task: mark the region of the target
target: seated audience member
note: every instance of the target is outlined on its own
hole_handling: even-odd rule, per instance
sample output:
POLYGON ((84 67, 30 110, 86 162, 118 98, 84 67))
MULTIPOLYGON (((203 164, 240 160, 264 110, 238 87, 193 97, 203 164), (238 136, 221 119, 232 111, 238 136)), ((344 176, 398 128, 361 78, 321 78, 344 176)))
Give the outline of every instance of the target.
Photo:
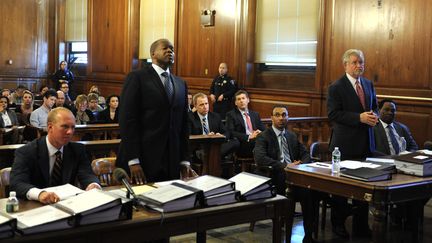
POLYGON ((68 83, 64 82, 62 84, 61 82, 60 90, 64 93, 65 97, 65 104, 70 105, 68 106, 73 106, 73 102, 75 99, 75 98, 70 92, 68 83))
POLYGON ((243 90, 238 90, 234 96, 236 108, 228 112, 226 116, 226 125, 228 130, 233 137, 237 138, 240 142, 240 148, 236 151, 238 156, 247 157, 253 157, 253 150, 255 143, 256 138, 265 128, 258 113, 247 108, 250 101, 249 97, 247 92, 243 90))
POLYGON ((107 98, 106 102, 107 108, 99 113, 98 117, 98 121, 102 123, 118 123, 119 110, 118 108, 120 100, 120 97, 117 95, 111 95, 107 98))
POLYGON ((394 155, 404 151, 405 150, 410 151, 414 151, 418 150, 418 146, 412 136, 407 126, 401 123, 395 121, 396 108, 396 104, 393 100, 389 99, 384 99, 379 102, 379 116, 380 116, 378 124, 373 128, 374 133, 376 150, 375 153, 378 155, 394 155))
POLYGON ((10 101, 11 103, 16 105, 17 106, 21 105, 23 96, 23 92, 28 89, 26 87, 22 85, 18 85, 15 91, 11 95, 11 99, 10 101))
POLYGON ((189 131, 190 135, 208 135, 221 134, 225 135, 227 141, 221 145, 221 154, 222 158, 235 151, 239 145, 238 139, 230 139, 229 132, 225 128, 220 118, 219 114, 209 111, 209 104, 208 100, 207 95, 202 93, 198 93, 194 95, 193 100, 194 106, 197 110, 193 112, 188 113, 189 117, 189 131))
POLYGON ((88 109, 94 113, 94 114, 99 112, 103 110, 103 109, 98 103, 98 94, 94 93, 89 93, 88 98, 89 106, 88 104, 88 109))
POLYGON ((17 117, 14 111, 8 109, 9 103, 9 98, 5 96, 0 96, 0 116, 1 114, 0 121, 0 128, 7 128, 19 125, 17 117))
POLYGON ((92 85, 89 91, 89 94, 94 93, 98 95, 98 104, 103 108, 105 107, 106 103, 105 97, 102 96, 99 90, 97 85, 92 85))
POLYGON ((44 93, 48 90, 49 90, 49 87, 46 85, 42 85, 39 90, 39 94, 35 96, 35 100, 43 100, 44 93))
POLYGON ((32 112, 30 116, 30 124, 35 127, 40 128, 47 128, 47 120, 48 114, 51 110, 55 103, 57 98, 57 93, 55 90, 51 89, 44 94, 43 102, 42 106, 32 112))
POLYGON ((64 91, 58 90, 57 93, 57 97, 56 102, 53 108, 62 107, 64 107, 72 111, 74 111, 75 108, 71 106, 66 104, 65 101, 65 96, 63 92, 64 91))
POLYGON ((196 110, 196 109, 193 104, 193 99, 192 94, 188 93, 188 112, 195 112, 196 110))
POLYGON ((83 145, 76 143, 70 142, 73 136, 75 124, 75 118, 70 110, 61 107, 51 110, 48 116, 48 135, 37 139, 16 150, 14 164, 13 162, 10 178, 10 189, 17 192, 18 197, 30 200, 36 200, 45 204, 50 204, 59 201, 59 197, 53 192, 44 191, 43 188, 69 183, 89 190, 95 188, 101 188, 98 179, 93 173, 83 145))
POLYGON ((81 125, 95 122, 95 117, 94 117, 92 112, 88 109, 87 110, 88 104, 87 96, 83 94, 79 95, 78 95, 75 101, 75 107, 73 110, 73 112, 76 118, 76 123, 77 125, 81 125))
POLYGON ((23 93, 22 105, 16 107, 15 112, 19 115, 18 117, 18 121, 20 126, 26 125, 30 125, 30 117, 31 113, 39 107, 33 103, 33 93, 27 90, 26 89, 23 93))
MULTIPOLYGON (((272 166, 271 176, 272 182, 276 187, 278 194, 286 195, 286 185, 284 168, 304 163, 310 162, 310 156, 304 145, 299 142, 295 134, 286 129, 288 121, 288 111, 286 107, 282 106, 275 106, 272 111, 271 120, 272 118, 272 126, 257 136, 255 147, 253 151, 255 160, 258 165, 268 166, 272 166)), ((290 194, 300 201, 302 207, 304 222, 304 230, 305 234, 303 242, 313 242, 312 236, 314 215, 315 200, 313 200, 314 195, 309 189, 295 187, 290 194)))
POLYGON ((8 104, 11 105, 11 107, 15 107, 15 105, 12 101, 11 92, 9 89, 2 89, 1 92, 0 96, 3 96, 8 97, 10 103, 8 104))

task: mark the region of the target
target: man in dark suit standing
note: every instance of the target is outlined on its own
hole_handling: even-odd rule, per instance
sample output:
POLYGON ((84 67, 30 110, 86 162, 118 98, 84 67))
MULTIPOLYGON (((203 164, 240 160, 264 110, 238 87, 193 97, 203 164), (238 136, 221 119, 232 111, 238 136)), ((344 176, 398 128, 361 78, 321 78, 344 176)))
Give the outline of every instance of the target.
POLYGON ((248 108, 249 101, 250 102, 248 94, 245 90, 239 90, 234 94, 236 108, 228 112, 226 116, 226 125, 228 130, 233 137, 238 139, 240 143, 240 147, 236 152, 238 156, 247 157, 253 157, 253 149, 255 145, 255 140, 258 134, 264 131, 265 127, 262 123, 258 112, 253 111, 248 108))
POLYGON ((45 204, 56 203, 60 198, 53 192, 44 191, 43 188, 61 185, 69 183, 75 185, 77 180, 81 186, 87 190, 95 188, 100 189, 99 181, 92 171, 83 145, 71 142, 75 127, 75 118, 70 110, 60 107, 52 110, 48 115, 48 135, 35 140, 16 150, 15 155, 15 160, 12 166, 10 181, 11 190, 17 192, 18 197, 26 198, 30 200, 37 200, 45 204))
MULTIPOLYGON (((296 135, 286 129, 289 117, 287 108, 283 106, 275 106, 272 111, 271 120, 272 118, 272 127, 268 128, 257 136, 255 147, 253 151, 255 162, 259 165, 268 166, 272 166, 271 177, 273 183, 276 187, 278 194, 286 195, 286 176, 284 168, 310 162, 310 156, 304 145, 299 142, 296 135)), ((294 188, 290 193, 295 199, 300 201, 302 208, 304 220, 304 228, 305 234, 303 242, 313 242, 312 236, 314 213, 314 208, 315 200, 313 200, 313 195, 310 190, 302 188, 294 188)))
MULTIPOLYGON (((364 70, 364 56, 362 51, 354 49, 350 49, 345 52, 343 56, 343 65, 346 73, 338 80, 331 84, 328 89, 327 106, 328 117, 333 126, 329 148, 331 153, 336 146, 341 152, 341 160, 363 160, 375 150, 373 134, 373 127, 378 123, 377 110, 377 103, 375 91, 372 82, 362 77, 364 70)), ((349 237, 344 225, 345 219, 349 215, 349 211, 346 199, 334 197, 334 205, 332 208, 332 216, 333 232, 344 238, 349 237)), ((355 234, 362 235, 371 234, 367 224, 368 210, 368 204, 352 202, 359 205, 353 220, 355 234)))
POLYGON ((394 155, 404 151, 414 151, 418 150, 418 146, 412 136, 410 131, 407 126, 401 123, 394 121, 396 112, 396 104, 393 100, 389 99, 384 99, 379 102, 379 113, 380 117, 379 122, 374 128, 374 135, 376 148, 375 153, 377 155, 394 155))
POLYGON ((180 174, 181 164, 190 169, 188 158, 188 127, 187 122, 188 104, 187 97, 188 93, 186 83, 181 79, 170 73, 169 67, 174 63, 174 47, 168 39, 160 39, 151 44, 150 51, 152 59, 152 64, 146 66, 139 70, 130 72, 127 77, 123 87, 121 97, 119 122, 122 141, 120 145, 117 161, 119 166, 130 172, 132 180, 138 183, 150 182, 167 180, 179 178, 180 174))
POLYGON ((227 140, 221 146, 221 154, 222 158, 236 150, 239 145, 238 139, 230 139, 230 135, 223 124, 219 114, 209 111, 209 104, 208 99, 206 95, 202 93, 198 93, 193 96, 193 103, 196 110, 195 112, 189 112, 189 131, 191 135, 208 135, 221 134, 225 136, 227 140))

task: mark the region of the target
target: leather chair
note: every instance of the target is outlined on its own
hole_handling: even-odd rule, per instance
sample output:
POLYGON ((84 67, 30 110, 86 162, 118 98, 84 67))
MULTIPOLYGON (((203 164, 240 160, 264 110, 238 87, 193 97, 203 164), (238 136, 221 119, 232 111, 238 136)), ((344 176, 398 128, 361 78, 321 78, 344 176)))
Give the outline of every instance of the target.
POLYGON ((112 176, 112 174, 115 168, 116 157, 106 157, 104 158, 100 158, 93 160, 91 164, 93 171, 98 177, 100 181, 102 186, 108 186, 117 185, 118 183, 119 182, 115 182, 112 176))
POLYGON ((7 167, 0 170, 0 198, 4 198, 9 196, 9 187, 11 167, 7 167))

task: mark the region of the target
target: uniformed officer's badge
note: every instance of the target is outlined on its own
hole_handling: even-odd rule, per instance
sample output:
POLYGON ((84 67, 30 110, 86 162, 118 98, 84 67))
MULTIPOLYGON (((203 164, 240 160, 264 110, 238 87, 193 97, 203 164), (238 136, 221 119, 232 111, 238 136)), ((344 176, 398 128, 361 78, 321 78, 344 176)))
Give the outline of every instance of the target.
POLYGON ((235 81, 233 80, 232 80, 229 82, 233 85, 235 85, 235 81))
POLYGON ((223 82, 224 84, 228 82, 226 81, 225 79, 223 82))

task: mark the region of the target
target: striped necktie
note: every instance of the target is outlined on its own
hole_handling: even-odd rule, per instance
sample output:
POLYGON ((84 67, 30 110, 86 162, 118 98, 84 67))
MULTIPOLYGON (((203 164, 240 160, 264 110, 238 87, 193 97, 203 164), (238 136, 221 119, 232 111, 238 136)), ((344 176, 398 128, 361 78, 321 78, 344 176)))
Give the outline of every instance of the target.
POLYGON ((281 132, 279 136, 281 136, 281 143, 282 151, 283 161, 287 163, 291 163, 290 155, 289 154, 289 150, 287 142, 286 137, 285 137, 283 132, 281 132))
POLYGON ((169 100, 170 102, 172 101, 173 91, 173 87, 170 76, 167 72, 164 72, 161 74, 164 78, 163 83, 169 100))
POLYGON ((394 126, 388 125, 387 127, 390 139, 396 155, 399 154, 400 150, 399 145, 396 138, 395 133, 394 135, 395 129, 392 127, 394 126))
POLYGON ((204 135, 206 135, 210 132, 209 131, 207 124, 207 120, 204 116, 204 118, 202 118, 202 122, 203 130, 204 135))
POLYGON ((57 186, 62 184, 62 165, 63 161, 62 159, 62 155, 61 151, 57 151, 55 154, 56 158, 55 157, 55 161, 51 174, 51 186, 57 186))

